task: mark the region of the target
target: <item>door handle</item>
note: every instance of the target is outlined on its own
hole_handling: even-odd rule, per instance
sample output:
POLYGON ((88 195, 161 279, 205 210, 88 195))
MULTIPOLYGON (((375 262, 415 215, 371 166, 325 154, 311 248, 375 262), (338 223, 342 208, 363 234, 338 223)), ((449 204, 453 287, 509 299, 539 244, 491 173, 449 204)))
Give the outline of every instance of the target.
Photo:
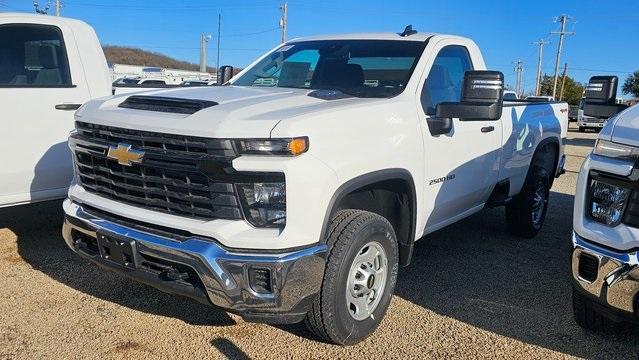
POLYGON ((491 132, 495 130, 495 127, 493 126, 488 126, 486 127, 482 127, 481 130, 482 133, 487 133, 491 132))
POLYGON ((81 107, 82 104, 74 104, 64 103, 66 104, 61 104, 55 105, 55 109, 67 111, 76 110, 81 107))

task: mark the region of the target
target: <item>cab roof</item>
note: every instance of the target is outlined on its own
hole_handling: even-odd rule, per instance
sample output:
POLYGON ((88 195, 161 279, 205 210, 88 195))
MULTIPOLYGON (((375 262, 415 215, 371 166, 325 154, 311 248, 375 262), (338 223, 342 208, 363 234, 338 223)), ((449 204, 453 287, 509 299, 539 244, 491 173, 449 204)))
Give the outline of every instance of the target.
POLYGON ((288 41, 288 43, 291 43, 303 41, 326 40, 388 40, 411 41, 420 41, 422 42, 428 40, 430 37, 441 34, 433 33, 421 33, 419 32, 415 34, 407 36, 401 36, 397 33, 387 32, 371 32, 369 33, 353 33, 333 35, 320 35, 296 38, 288 41))

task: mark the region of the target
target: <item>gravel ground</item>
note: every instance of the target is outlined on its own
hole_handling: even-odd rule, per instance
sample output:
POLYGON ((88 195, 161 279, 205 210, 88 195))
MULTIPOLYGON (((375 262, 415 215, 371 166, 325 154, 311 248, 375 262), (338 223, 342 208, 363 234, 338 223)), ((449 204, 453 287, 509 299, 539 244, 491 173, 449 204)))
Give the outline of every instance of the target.
POLYGON ((383 323, 373 336, 357 346, 339 347, 316 341, 301 325, 273 326, 247 323, 237 316, 179 297, 168 295, 101 269, 71 253, 64 245, 60 235, 61 203, 57 202, 0 210, 0 359, 21 358, 146 358, 230 358, 234 359, 295 358, 525 358, 639 358, 639 331, 631 329, 619 335, 607 336, 588 333, 579 328, 572 320, 568 259, 573 197, 577 173, 583 159, 594 143, 595 133, 582 134, 572 131, 569 137, 567 173, 556 182, 552 190, 551 205, 544 229, 536 239, 523 241, 514 239, 505 232, 503 209, 488 210, 422 239, 416 247, 413 265, 400 271, 396 293, 383 323))

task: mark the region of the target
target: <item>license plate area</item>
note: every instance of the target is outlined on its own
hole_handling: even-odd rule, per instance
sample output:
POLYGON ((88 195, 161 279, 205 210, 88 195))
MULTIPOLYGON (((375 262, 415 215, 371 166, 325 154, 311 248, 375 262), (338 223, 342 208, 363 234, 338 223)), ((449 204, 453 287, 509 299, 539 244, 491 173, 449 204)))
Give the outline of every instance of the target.
POLYGON ((136 245, 134 240, 112 235, 107 233, 97 232, 97 240, 100 254, 103 259, 127 268, 135 269, 140 265, 139 256, 136 250, 136 245))

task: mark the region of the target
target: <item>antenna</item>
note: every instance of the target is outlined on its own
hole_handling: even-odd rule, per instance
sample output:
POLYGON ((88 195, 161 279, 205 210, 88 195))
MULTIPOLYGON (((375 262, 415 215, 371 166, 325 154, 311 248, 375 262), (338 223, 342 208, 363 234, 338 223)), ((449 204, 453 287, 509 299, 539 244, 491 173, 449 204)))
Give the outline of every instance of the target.
POLYGON ((401 37, 405 37, 413 35, 419 33, 415 30, 413 30, 412 25, 407 25, 402 33, 398 33, 401 37))

